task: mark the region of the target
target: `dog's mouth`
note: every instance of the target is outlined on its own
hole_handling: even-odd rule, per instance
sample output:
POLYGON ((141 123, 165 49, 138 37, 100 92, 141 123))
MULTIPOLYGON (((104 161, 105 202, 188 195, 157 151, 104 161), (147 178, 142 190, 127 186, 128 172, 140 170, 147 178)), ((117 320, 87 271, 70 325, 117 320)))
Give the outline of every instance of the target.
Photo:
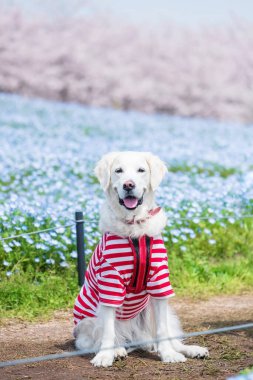
POLYGON ((119 202, 121 206, 122 204, 126 209, 133 210, 137 208, 138 206, 142 204, 143 200, 143 194, 141 198, 139 198, 139 199, 133 196, 129 195, 130 196, 127 196, 123 199, 119 198, 119 202))

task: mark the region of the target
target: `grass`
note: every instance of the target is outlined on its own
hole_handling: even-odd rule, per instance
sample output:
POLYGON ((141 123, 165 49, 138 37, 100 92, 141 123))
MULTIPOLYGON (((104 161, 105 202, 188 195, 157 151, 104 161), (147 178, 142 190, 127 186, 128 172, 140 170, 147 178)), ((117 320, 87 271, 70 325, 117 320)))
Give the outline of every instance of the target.
POLYGON ((184 173, 196 175, 204 174, 211 177, 213 176, 217 176, 217 175, 225 179, 232 175, 241 173, 238 169, 234 168, 227 168, 221 165, 210 163, 204 163, 206 164, 200 166, 194 165, 189 165, 186 163, 179 162, 181 163, 176 163, 168 167, 168 170, 173 173, 184 173))
MULTIPOLYGON (((238 294, 253 290, 253 258, 252 254, 253 248, 253 224, 251 220, 246 220, 230 224, 225 227, 214 225, 208 227, 212 230, 212 240, 216 243, 211 245, 209 236, 197 231, 200 226, 196 227, 196 237, 183 243, 186 250, 182 251, 182 241, 174 244, 168 230, 165 234, 168 239, 167 244, 169 255, 169 265, 171 273, 171 281, 177 295, 184 296, 188 298, 205 298, 212 295, 229 294, 238 294)), ((72 259, 68 268, 60 268, 56 266, 52 269, 42 267, 38 270, 34 270, 32 266, 25 266, 18 272, 7 278, 3 276, 0 285, 0 306, 1 318, 17 317, 28 320, 49 318, 55 310, 71 308, 79 289, 75 264, 72 259)))
POLYGON ((212 231, 212 239, 200 232, 192 241, 184 244, 185 252, 181 252, 182 242, 175 244, 169 242, 168 251, 172 253, 169 256, 169 264, 171 271, 171 281, 178 294, 193 298, 198 297, 206 297, 211 295, 228 294, 236 294, 253 289, 253 258, 252 254, 253 246, 253 236, 252 221, 247 220, 242 222, 236 222, 225 227, 219 226, 213 226, 212 231))
POLYGON ((240 370, 240 374, 246 374, 244 375, 251 374, 253 373, 253 366, 252 366, 250 367, 249 367, 241 371, 240 370))
POLYGON ((38 274, 35 276, 30 273, 20 273, 16 274, 4 281, 0 282, 0 311, 2 320, 12 318, 18 318, 26 320, 45 320, 49 318, 55 310, 72 308, 74 299, 79 289, 77 282, 77 275, 76 270, 73 268, 60 274, 52 270, 42 274, 38 274))

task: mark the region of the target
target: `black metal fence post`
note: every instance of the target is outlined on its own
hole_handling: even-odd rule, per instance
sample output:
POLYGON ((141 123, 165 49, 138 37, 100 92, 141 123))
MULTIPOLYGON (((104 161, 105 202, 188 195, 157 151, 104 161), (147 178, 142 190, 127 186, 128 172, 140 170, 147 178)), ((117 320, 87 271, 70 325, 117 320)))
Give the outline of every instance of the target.
POLYGON ((75 211, 76 230, 76 234, 77 252, 77 256, 78 276, 78 280, 79 286, 82 286, 84 282, 85 270, 86 270, 85 257, 84 233, 84 231, 83 212, 79 211, 77 211, 76 213, 75 211))

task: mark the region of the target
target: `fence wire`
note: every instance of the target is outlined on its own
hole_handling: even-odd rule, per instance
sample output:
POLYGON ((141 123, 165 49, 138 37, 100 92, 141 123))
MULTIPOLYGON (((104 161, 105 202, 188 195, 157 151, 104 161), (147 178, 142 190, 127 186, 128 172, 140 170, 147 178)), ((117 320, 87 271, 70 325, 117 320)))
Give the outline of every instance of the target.
MULTIPOLYGON (((128 349, 133 348, 138 348, 150 346, 156 344, 160 342, 169 341, 177 339, 183 339, 200 336, 207 335, 211 335, 228 332, 241 330, 245 330, 253 328, 253 322, 239 325, 228 326, 221 328, 214 329, 183 334, 179 336, 171 337, 165 337, 165 338, 134 342, 125 344, 124 348, 128 349)), ((14 360, 10 361, 0 362, 0 368, 12 366, 28 364, 36 362, 40 362, 44 361, 53 360, 63 359, 91 354, 98 352, 95 349, 91 350, 79 350, 57 354, 52 354, 43 356, 28 358, 14 360)), ((123 346, 116 345, 112 347, 104 348, 102 350, 113 350, 123 346)))
MULTIPOLYGON (((45 232, 52 231, 59 229, 64 229, 72 227, 77 224, 78 224, 82 223, 87 224, 91 222, 98 222, 98 219, 92 218, 94 219, 87 219, 73 220, 71 219, 72 223, 64 225, 51 227, 46 229, 33 231, 29 232, 25 232, 21 234, 8 236, 9 237, 2 237, 0 238, 0 242, 3 241, 10 240, 14 239, 31 235, 38 234, 45 232)), ((211 216, 203 217, 194 216, 191 218, 180 218, 172 217, 174 218, 169 217, 169 220, 178 221, 191 221, 195 223, 197 223, 200 221, 210 220, 219 221, 232 219, 234 222, 238 220, 250 218, 253 218, 253 214, 243 214, 245 215, 238 216, 236 217, 231 215, 229 216, 225 216, 217 218, 211 216)))
POLYGON ((30 232, 26 232, 21 234, 9 236, 8 237, 0 238, 0 241, 2 241, 14 239, 22 237, 25 237, 30 235, 39 234, 44 232, 53 231, 59 229, 65 229, 71 227, 75 225, 75 223, 71 223, 73 224, 62 225, 60 226, 56 226, 41 230, 38 230, 30 232))
MULTIPOLYGON (((232 215, 228 216, 223 216, 216 218, 210 215, 211 216, 204 217, 194 216, 190 218, 184 218, 178 217, 180 218, 174 217, 168 217, 169 220, 176 221, 191 221, 195 223, 194 220, 201 221, 209 220, 211 219, 215 221, 226 220, 233 219, 234 221, 242 219, 253 218, 253 214, 244 214, 240 216, 238 216, 236 217, 232 215)), ((85 223, 96 222, 99 220, 94 218, 92 219, 83 219, 75 221, 75 223, 85 223)))

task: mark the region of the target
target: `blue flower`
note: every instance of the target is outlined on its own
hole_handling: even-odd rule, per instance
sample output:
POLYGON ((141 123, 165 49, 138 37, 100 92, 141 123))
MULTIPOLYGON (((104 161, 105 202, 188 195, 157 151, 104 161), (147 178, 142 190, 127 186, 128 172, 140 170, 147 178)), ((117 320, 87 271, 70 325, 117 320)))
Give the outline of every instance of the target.
POLYGON ((60 263, 60 266, 64 268, 70 267, 68 266, 70 265, 66 262, 64 261, 60 263))
POLYGON ((55 260, 51 258, 46 260, 46 264, 52 265, 55 264, 55 260))

